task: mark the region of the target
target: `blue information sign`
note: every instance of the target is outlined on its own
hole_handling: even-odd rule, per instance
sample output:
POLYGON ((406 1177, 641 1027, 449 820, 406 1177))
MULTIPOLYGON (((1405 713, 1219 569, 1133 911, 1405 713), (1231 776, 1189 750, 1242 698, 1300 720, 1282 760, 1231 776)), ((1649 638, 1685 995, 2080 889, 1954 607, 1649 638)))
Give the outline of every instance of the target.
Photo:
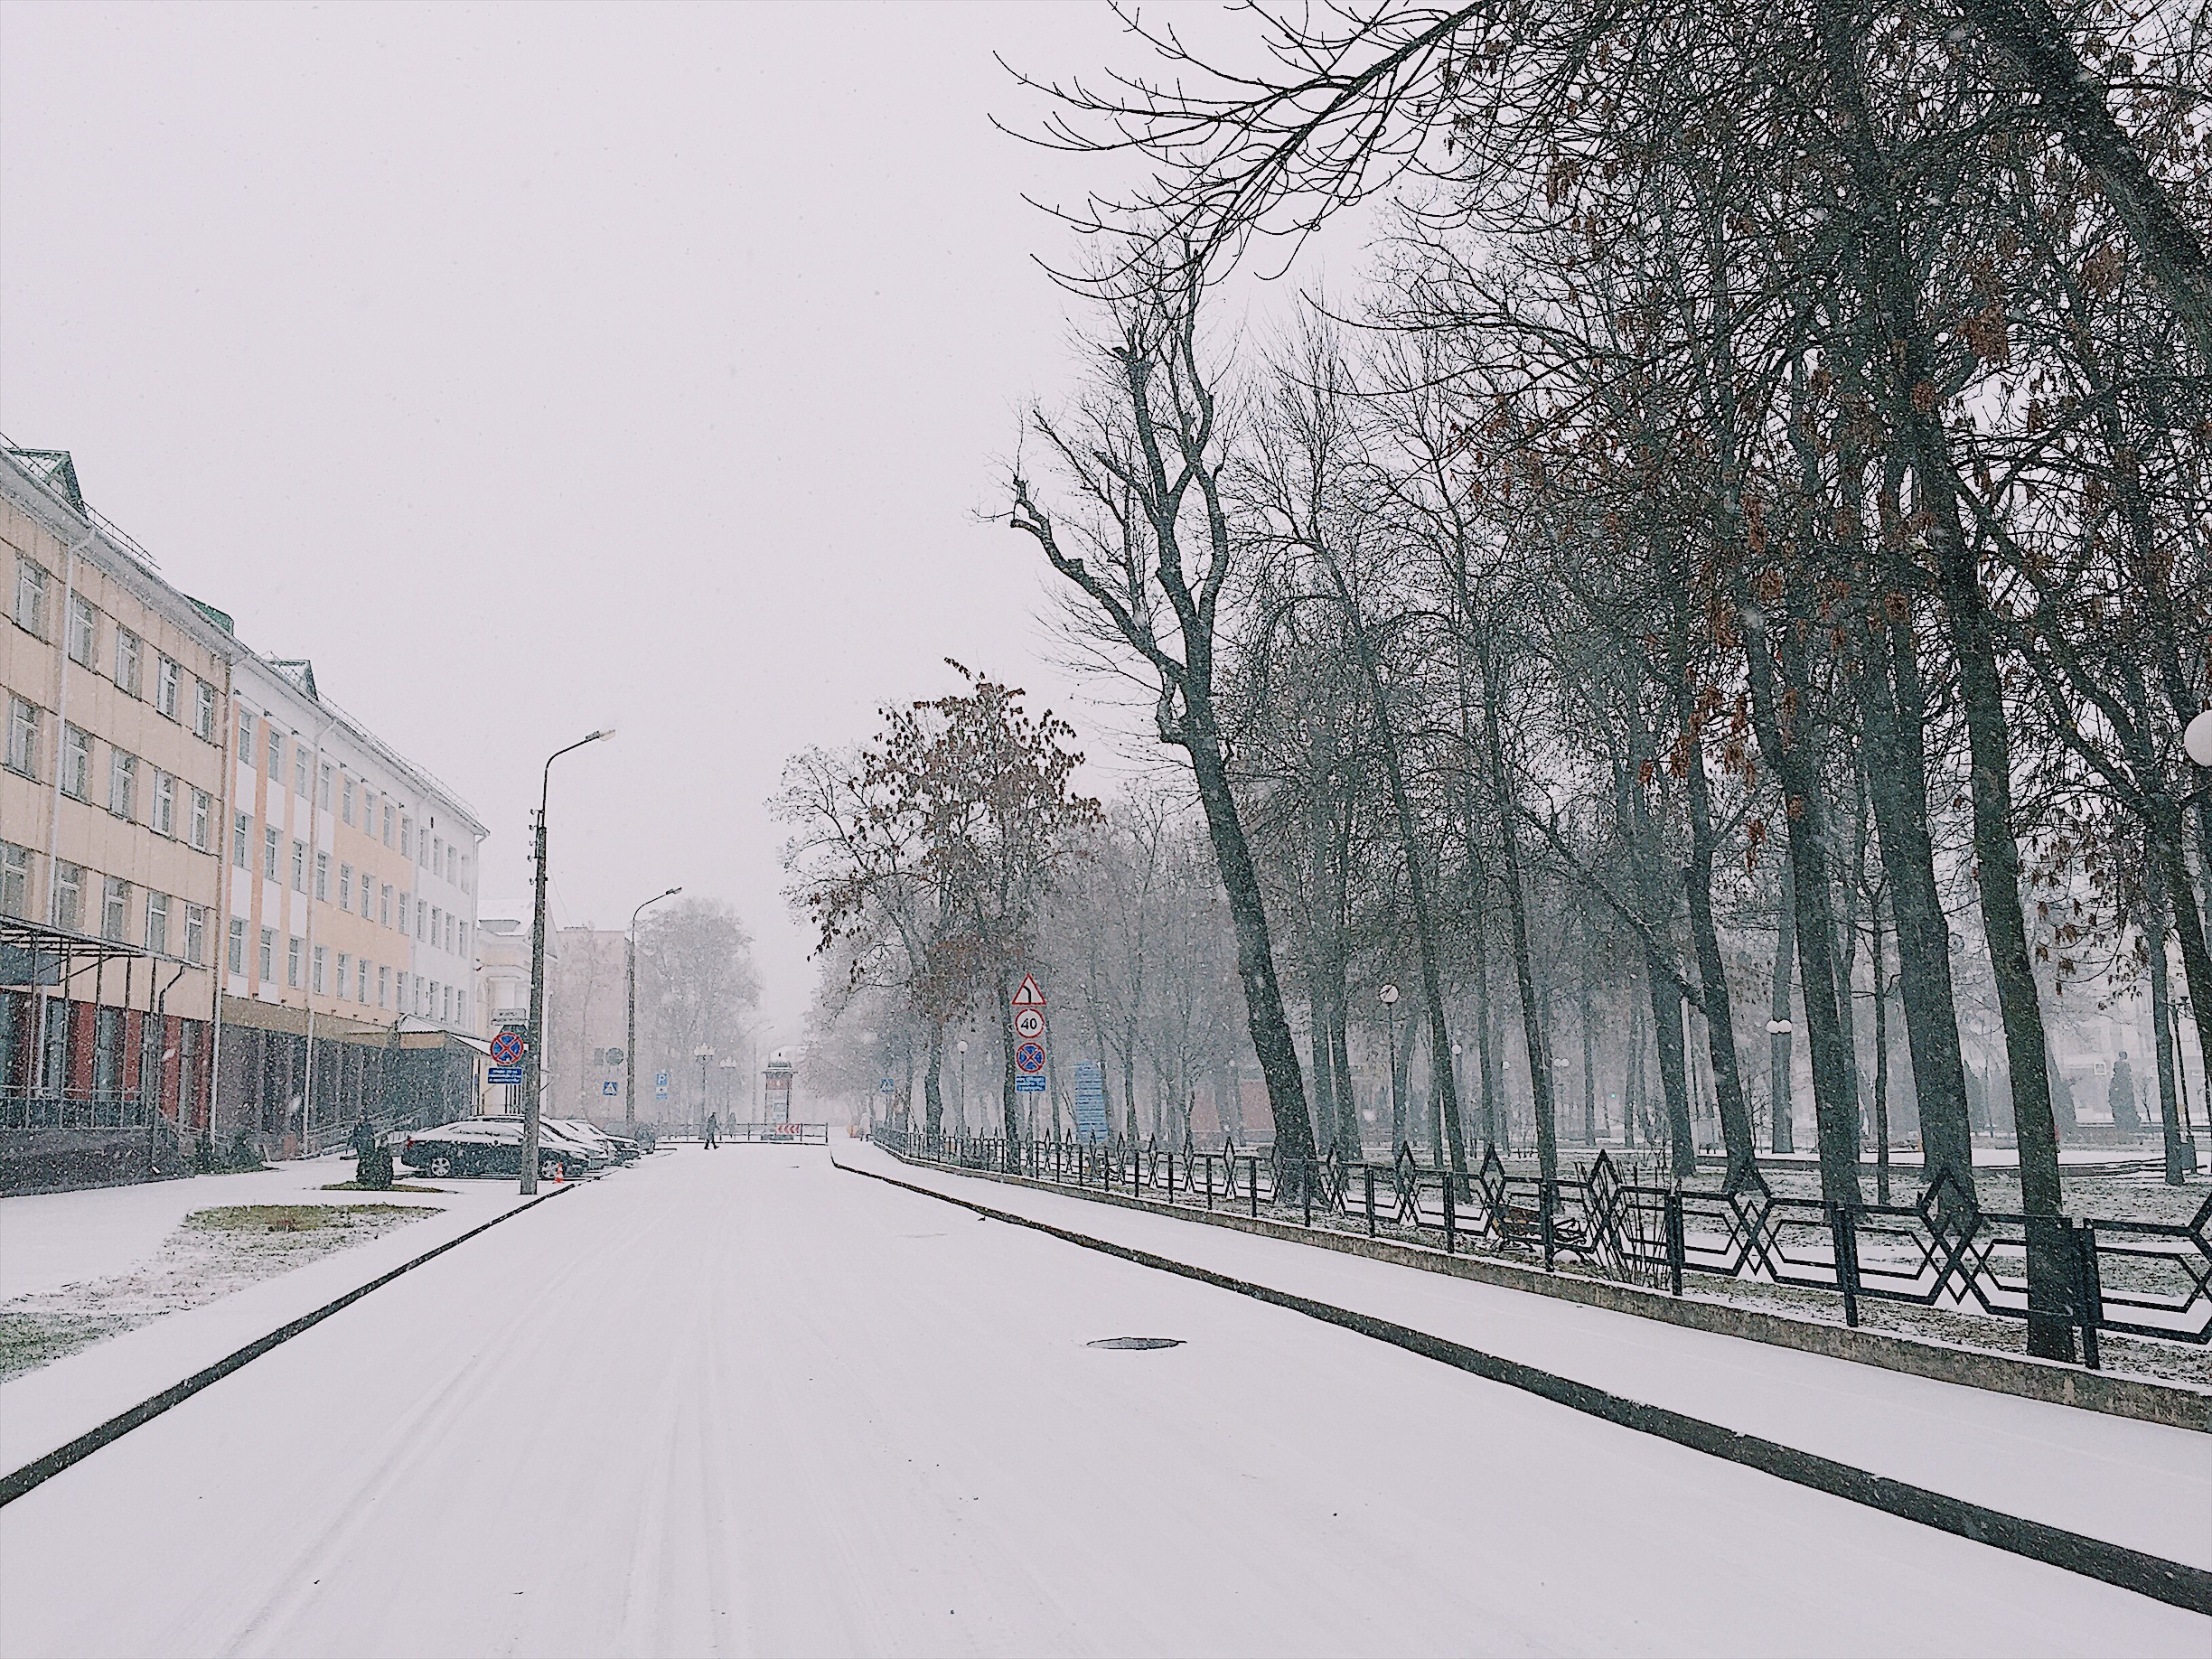
POLYGON ((1075 1139, 1080 1142, 1096 1144, 1105 1142, 1111 1136, 1101 1069, 1095 1061, 1078 1061, 1073 1068, 1074 1096, 1075 1139))
POLYGON ((491 1084, 520 1085, 524 1081, 524 1068, 520 1065, 504 1066, 494 1065, 488 1068, 487 1079, 491 1084))

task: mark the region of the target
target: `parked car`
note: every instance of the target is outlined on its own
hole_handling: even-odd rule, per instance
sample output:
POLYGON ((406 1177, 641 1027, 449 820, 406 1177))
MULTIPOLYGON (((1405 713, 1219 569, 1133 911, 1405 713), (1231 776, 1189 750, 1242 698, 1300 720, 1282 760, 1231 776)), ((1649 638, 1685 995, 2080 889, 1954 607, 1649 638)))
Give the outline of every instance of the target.
MULTIPOLYGON (((520 1118, 472 1118, 415 1132, 408 1138, 398 1156, 410 1171, 439 1178, 515 1178, 520 1176, 523 1127, 520 1118)), ((540 1179, 573 1179, 605 1164, 605 1155, 557 1133, 547 1133, 541 1124, 539 1170, 540 1179)))
POLYGON ((621 1139, 599 1128, 586 1120, 553 1119, 544 1120, 557 1127, 567 1136, 603 1151, 611 1164, 631 1161, 623 1155, 623 1143, 621 1139))

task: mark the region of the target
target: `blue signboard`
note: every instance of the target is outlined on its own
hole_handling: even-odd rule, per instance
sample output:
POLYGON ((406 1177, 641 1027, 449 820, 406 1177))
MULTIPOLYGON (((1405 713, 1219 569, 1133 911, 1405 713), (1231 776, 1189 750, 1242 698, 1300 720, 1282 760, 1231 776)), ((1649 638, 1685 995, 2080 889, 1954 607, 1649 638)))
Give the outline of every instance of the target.
POLYGON ((1101 1068, 1095 1061, 1077 1061, 1073 1068, 1074 1096, 1075 1139, 1081 1143, 1104 1143, 1111 1135, 1101 1068))
POLYGON ((1045 1092, 1047 1089, 1046 1078, 1040 1074, 1028 1074, 1017 1073, 1015 1082, 1016 1092, 1045 1092))
POLYGON ((619 1093, 619 1084, 612 1079, 603 1082, 603 1095, 609 1096, 614 1096, 619 1093))
POLYGON ((524 1068, 520 1065, 494 1065, 488 1068, 487 1080, 492 1084, 520 1085, 524 1081, 524 1068))

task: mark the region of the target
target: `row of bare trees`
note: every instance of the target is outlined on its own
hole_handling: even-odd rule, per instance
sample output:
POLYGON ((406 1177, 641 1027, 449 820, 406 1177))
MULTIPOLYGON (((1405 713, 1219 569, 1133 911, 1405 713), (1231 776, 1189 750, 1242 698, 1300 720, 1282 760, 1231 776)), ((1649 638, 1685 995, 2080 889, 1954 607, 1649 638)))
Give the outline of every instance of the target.
MULTIPOLYGON (((1081 213, 1095 372, 1033 425, 1048 464, 1010 479, 1009 520, 1064 578, 1075 636, 1146 688, 1158 736, 1186 761, 1226 912, 1247 1036, 1283 1152, 1358 1134, 1343 1054, 1356 958, 1382 939, 1412 986, 1446 1158, 1497 1131, 1493 1046, 1509 1013, 1542 1174, 1556 1175, 1578 941, 1638 981, 1671 1158, 1686 1173, 1701 1074, 1734 1186, 1757 1177, 1752 1028, 1806 1049, 1823 1194, 1858 1204, 1868 1092, 1889 1096, 1893 985, 1922 1146, 1972 1194, 1974 1115, 2001 1092, 2029 1223, 2031 1279, 2049 1279, 2062 1216, 2050 1025, 2060 1001, 2149 978, 2157 1093, 2178 1179, 2184 1062, 2212 1059, 2212 958, 2205 942, 2212 804, 2180 735, 2208 700, 2212 135, 2202 11, 1973 0, 1699 0, 1661 13, 1495 0, 1461 7, 1258 12, 1260 67, 1200 64, 1174 35, 1130 23, 1161 69, 1055 87, 1047 138, 1140 177, 1081 213), (1279 341, 1233 341, 1208 325, 1219 281, 1272 237, 1298 241, 1359 201, 1386 227, 1352 301, 1311 297, 1279 341), (1745 984, 1746 916, 1765 900, 1772 957, 1762 985, 1745 984), (1449 1054, 1474 1027, 1476 1137, 1449 1054), (1310 1039, 1300 1059, 1287 970, 1310 1039)), ((1768 1055, 1767 1147, 1791 1139, 1786 1056, 1768 1055)), ((2039 1318, 2030 1345, 2060 1353, 2064 1322, 2039 1318)))

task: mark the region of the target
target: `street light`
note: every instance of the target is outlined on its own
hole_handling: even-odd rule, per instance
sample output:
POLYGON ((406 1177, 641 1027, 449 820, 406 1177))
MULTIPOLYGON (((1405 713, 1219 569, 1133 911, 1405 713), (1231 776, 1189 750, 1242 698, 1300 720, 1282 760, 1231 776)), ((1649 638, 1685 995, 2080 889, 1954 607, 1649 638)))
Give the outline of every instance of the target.
POLYGON ((634 1139, 635 1112, 636 1035, 635 1002, 636 986, 636 960, 635 932, 639 916, 645 908, 682 892, 681 886, 674 886, 645 901, 634 909, 626 933, 626 978, 625 1132, 634 1139))
POLYGON ((531 989, 526 1061, 523 1154, 520 1190, 521 1196, 536 1195, 540 1146, 540 1106, 546 969, 548 870, 546 816, 549 792, 549 772, 552 762, 575 750, 614 735, 614 728, 602 728, 548 756, 541 775, 541 800, 534 831, 535 862, 531 989))
POLYGON ((956 1043, 960 1064, 960 1089, 956 1114, 956 1135, 963 1140, 966 1136, 965 1100, 966 1092, 966 1060, 969 1045, 964 1038, 956 1043))
MULTIPOLYGON (((1394 1007, 1400 994, 1394 984, 1386 983, 1380 988, 1379 997, 1384 1007, 1389 1049, 1389 1059, 1392 1115, 1391 1132, 1394 1140, 1400 1134, 1403 1122, 1403 1109, 1400 1092, 1400 1083, 1395 1056, 1394 1007)), ((1392 1158, 1396 1156, 1398 1148, 1395 1144, 1391 1148, 1392 1158)))
POLYGON ((708 1115, 708 1066, 715 1056, 715 1050, 709 1045, 702 1044, 694 1050, 694 1058, 699 1062, 701 1079, 701 1091, 698 1122, 702 1139, 704 1139, 706 1119, 708 1115))
POLYGON ((741 1064, 736 1056, 726 1056, 719 1061, 719 1068, 724 1075, 724 1130, 736 1120, 734 1108, 735 1075, 741 1064))
POLYGON ((2183 746, 2189 759, 2200 767, 2212 768, 2212 709, 2208 709, 2193 717, 2184 731, 2183 746))

